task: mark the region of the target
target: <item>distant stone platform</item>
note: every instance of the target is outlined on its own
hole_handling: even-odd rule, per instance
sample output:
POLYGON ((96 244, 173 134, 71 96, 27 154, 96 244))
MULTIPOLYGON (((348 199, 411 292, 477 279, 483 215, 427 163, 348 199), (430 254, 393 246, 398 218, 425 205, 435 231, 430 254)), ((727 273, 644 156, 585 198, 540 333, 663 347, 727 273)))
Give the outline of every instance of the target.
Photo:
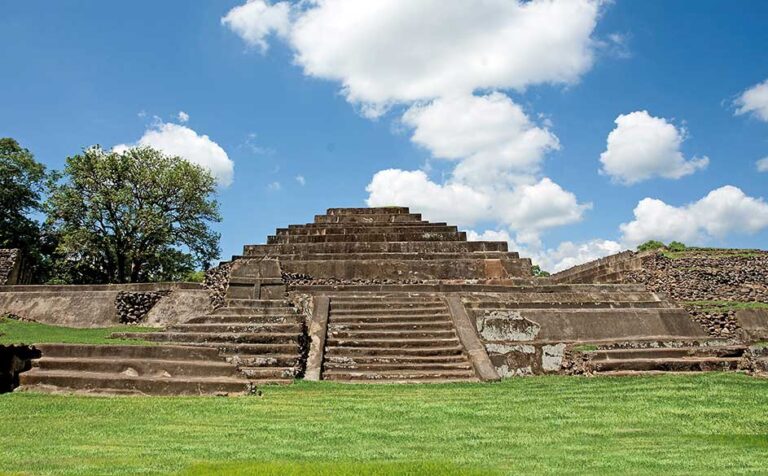
POLYGON ((248 393, 265 384, 289 383, 296 378, 375 383, 490 381, 508 377, 551 373, 625 375, 671 371, 686 372, 756 368, 766 357, 742 344, 713 337, 674 302, 640 284, 581 283, 576 279, 531 277, 531 261, 507 250, 507 242, 468 242, 465 233, 446 223, 431 223, 404 207, 332 208, 311 223, 280 228, 262 244, 245 245, 243 254, 211 271, 207 284, 214 309, 145 337, 159 345, 128 349, 123 346, 40 346, 42 356, 31 371, 20 374, 22 388, 62 391, 68 389, 112 393, 177 394, 248 393))

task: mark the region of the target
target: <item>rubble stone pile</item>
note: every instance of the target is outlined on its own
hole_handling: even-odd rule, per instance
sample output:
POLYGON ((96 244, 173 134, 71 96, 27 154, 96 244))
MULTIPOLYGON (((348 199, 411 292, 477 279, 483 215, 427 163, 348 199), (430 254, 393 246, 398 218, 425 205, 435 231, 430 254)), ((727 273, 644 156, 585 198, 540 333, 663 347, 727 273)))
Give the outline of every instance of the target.
POLYGON ((115 302, 119 322, 123 324, 136 324, 142 321, 153 307, 161 298, 170 294, 170 291, 154 291, 150 292, 122 292, 118 293, 115 302))
POLYGON ((216 267, 210 269, 206 271, 203 286, 208 290, 211 305, 214 310, 223 306, 229 284, 232 266, 232 262, 225 262, 216 267))
POLYGON ((16 262, 19 258, 19 249, 0 249, 0 285, 9 284, 8 280, 16 264, 16 262))

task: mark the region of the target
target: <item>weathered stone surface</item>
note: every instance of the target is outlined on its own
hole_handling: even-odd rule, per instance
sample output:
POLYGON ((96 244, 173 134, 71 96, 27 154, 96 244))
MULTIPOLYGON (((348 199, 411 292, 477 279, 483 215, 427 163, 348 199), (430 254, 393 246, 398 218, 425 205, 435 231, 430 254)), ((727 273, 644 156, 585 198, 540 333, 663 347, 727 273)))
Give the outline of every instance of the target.
POLYGON ((477 330, 485 341, 527 341, 534 340, 540 331, 540 325, 523 317, 518 311, 509 311, 500 310, 483 313, 476 318, 477 330))

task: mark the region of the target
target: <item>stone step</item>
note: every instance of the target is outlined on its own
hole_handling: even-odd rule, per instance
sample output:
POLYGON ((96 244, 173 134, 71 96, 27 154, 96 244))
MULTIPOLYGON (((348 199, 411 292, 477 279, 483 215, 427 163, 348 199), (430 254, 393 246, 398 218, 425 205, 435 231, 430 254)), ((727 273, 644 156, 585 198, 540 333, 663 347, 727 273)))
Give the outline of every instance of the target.
POLYGON ((392 215, 401 214, 409 214, 410 212, 408 207, 393 206, 387 206, 383 207, 340 207, 328 208, 326 211, 326 215, 331 216, 343 215, 378 214, 392 215))
POLYGON ((23 391, 33 389, 37 391, 46 390, 58 391, 62 390, 83 391, 101 393, 131 393, 153 395, 200 395, 223 394, 245 394, 250 392, 251 384, 244 378, 216 377, 194 377, 170 378, 149 376, 143 377, 136 377, 111 373, 89 372, 54 370, 50 371, 35 368, 19 375, 23 391))
POLYGON ((449 344, 438 347, 381 347, 375 342, 368 347, 339 347, 328 345, 326 348, 326 358, 330 358, 334 359, 348 357, 352 358, 385 356, 389 357, 406 355, 411 356, 446 356, 463 355, 463 347, 457 344, 451 345, 449 344))
POLYGON ((227 357, 227 361, 239 366, 264 368, 267 367, 294 367, 298 364, 299 356, 297 353, 287 353, 283 354, 279 353, 247 354, 238 353, 236 354, 231 354, 227 357))
POLYGON ((494 297, 476 296, 469 297, 464 304, 469 308, 476 308, 481 309, 502 307, 506 305, 517 305, 521 303, 536 302, 553 302, 557 303, 566 302, 570 303, 587 302, 642 302, 653 301, 664 302, 652 293, 646 291, 638 292, 553 292, 531 293, 516 292, 494 297))
POLYGON ((282 354, 294 355, 297 359, 301 349, 297 343, 286 344, 242 343, 190 343, 189 345, 209 346, 213 347, 223 354, 228 355, 249 355, 282 354))
POLYGON ((193 360, 165 360, 141 358, 129 359, 111 357, 107 358, 55 357, 43 357, 33 362, 33 366, 47 371, 51 370, 106 373, 121 374, 131 376, 180 377, 225 377, 240 378, 237 368, 218 357, 219 361, 193 360))
POLYGON ((617 302, 613 301, 605 302, 557 302, 545 301, 543 302, 495 303, 488 303, 488 307, 473 307, 470 309, 480 312, 486 312, 512 310, 553 309, 658 309, 669 308, 671 304, 660 301, 635 301, 617 302))
POLYGON ((190 361, 207 360, 221 360, 216 349, 191 346, 161 345, 144 346, 134 345, 102 345, 80 344, 38 344, 34 346, 41 351, 43 357, 70 358, 99 358, 134 359, 186 360, 190 361))
POLYGON ((323 292, 332 298, 344 295, 360 296, 365 294, 376 295, 390 295, 396 293, 410 294, 417 293, 452 293, 456 292, 489 293, 501 293, 513 296, 519 293, 597 292, 609 291, 634 292, 645 292, 645 286, 633 284, 628 285, 580 284, 557 284, 551 285, 533 284, 534 279, 522 278, 512 278, 501 281, 490 280, 486 282, 480 281, 476 283, 447 283, 433 282, 417 284, 390 283, 386 284, 353 284, 345 285, 342 291, 337 285, 292 285, 291 291, 299 291, 323 292))
POLYGON ((447 330, 436 330, 432 329, 424 330, 400 330, 391 330, 373 331, 369 329, 359 330, 342 330, 331 328, 328 333, 331 338, 340 340, 371 339, 446 339, 455 338, 456 335, 453 329, 447 330))
POLYGON ((704 371, 733 370, 737 368, 741 359, 737 357, 688 357, 686 358, 640 358, 620 359, 602 360, 596 363, 598 372, 607 371, 647 371, 652 370, 675 371, 704 371))
MULTIPOLYGON (((512 261, 520 259, 517 253, 502 251, 451 252, 443 252, 430 251, 426 252, 382 252, 360 253, 313 253, 309 252, 303 253, 268 253, 269 257, 283 261, 325 261, 348 260, 356 261, 365 260, 385 260, 389 261, 396 260, 403 261, 450 260, 466 259, 479 260, 487 260, 498 259, 512 261)), ((233 259, 247 259, 251 256, 245 255, 243 256, 234 256, 233 259)))
POLYGON ((312 227, 277 228, 274 236, 305 236, 328 235, 348 235, 371 234, 412 233, 425 233, 438 232, 455 233, 459 231, 457 227, 453 226, 428 223, 426 224, 410 224, 405 226, 401 226, 397 224, 357 225, 350 224, 343 226, 322 227, 316 225, 312 227))
POLYGON ((224 314, 220 315, 209 315, 194 317, 185 322, 185 324, 262 324, 294 324, 303 322, 303 318, 297 314, 285 315, 255 315, 224 314))
POLYGON ((204 343, 222 343, 271 344, 286 344, 298 342, 299 337, 297 333, 268 333, 264 332, 250 333, 233 333, 229 332, 225 333, 183 332, 159 332, 150 334, 140 333, 116 333, 112 335, 115 338, 139 338, 136 336, 148 336, 144 339, 154 342, 170 342, 179 343, 183 342, 204 343))
POLYGON ((362 309, 343 309, 337 310, 332 308, 329 314, 333 317, 360 317, 386 315, 391 316, 444 316, 448 315, 448 310, 444 305, 438 308, 384 308, 362 309))
POLYGON ((330 335, 327 341, 327 347, 345 347, 349 348, 353 347, 360 348, 378 347, 389 348, 411 348, 415 349, 430 348, 441 348, 459 345, 458 337, 444 338, 393 338, 389 339, 385 338, 356 338, 352 339, 336 338, 330 335))
POLYGON ((362 322, 346 323, 330 322, 327 330, 365 330, 369 331, 390 330, 453 330, 453 323, 450 319, 446 318, 446 320, 440 321, 414 321, 410 320, 406 321, 386 322, 362 322))
POLYGON ((466 232, 404 232, 402 233, 370 233, 350 234, 316 235, 280 236, 270 235, 267 239, 267 244, 295 243, 323 243, 353 241, 374 242, 420 241, 466 241, 466 232))
POLYGON ((364 355, 350 356, 326 355, 325 362, 337 365, 353 363, 362 365, 373 364, 426 364, 424 365, 435 364, 466 363, 467 359, 465 355, 461 353, 441 355, 404 355, 400 354, 386 355, 364 355))
POLYGON ((285 380, 287 384, 295 378, 297 370, 295 367, 261 367, 241 366, 238 370, 250 380, 285 380))
POLYGON ((349 241, 345 242, 317 243, 256 244, 244 245, 244 255, 249 256, 299 254, 343 254, 366 253, 419 253, 442 252, 458 253, 483 252, 508 252, 508 243, 503 241, 495 242, 438 241, 398 242, 370 242, 349 241))
POLYGON ((328 370, 323 373, 323 379, 328 380, 380 380, 397 381, 420 380, 446 380, 463 379, 472 380, 476 379, 474 371, 470 370, 397 370, 362 371, 340 370, 328 370))
POLYGON ((406 363, 402 362, 382 363, 367 363, 349 362, 345 363, 327 362, 324 365, 324 372, 335 370, 375 371, 388 370, 423 370, 427 371, 442 370, 455 370, 472 371, 472 365, 466 361, 436 363, 406 363))
POLYGON ((379 222, 374 221, 372 222, 331 222, 317 223, 293 224, 288 225, 288 229, 324 228, 342 228, 352 226, 386 226, 395 225, 400 227, 417 226, 430 225, 447 226, 447 222, 432 222, 424 220, 418 220, 420 221, 396 222, 397 223, 379 222))
POLYGON ((331 299, 330 304, 332 312, 336 311, 341 313, 341 311, 354 313, 364 311, 411 310, 422 310, 426 311, 433 310, 443 310, 447 309, 446 303, 438 299, 430 300, 416 298, 409 300, 374 300, 363 298, 352 300, 331 299))
POLYGON ((260 332, 271 333, 289 333, 300 334, 302 331, 302 326, 299 322, 289 323, 250 323, 231 322, 227 323, 208 323, 186 324, 180 324, 172 326, 168 330, 172 332, 213 333, 256 333, 260 332))
POLYGON ((389 323, 391 324, 409 322, 451 322, 448 313, 438 314, 434 313, 430 314, 419 315, 415 314, 393 315, 386 314, 368 315, 332 315, 330 319, 331 325, 340 324, 356 324, 379 323, 389 323))
POLYGON ((271 300, 249 299, 226 299, 223 307, 234 307, 239 308, 243 307, 258 308, 275 308, 292 309, 287 300, 271 300))
POLYGON ((221 307, 209 313, 209 315, 235 315, 258 316, 272 316, 295 317, 299 315, 293 308, 262 308, 264 309, 249 307, 238 307, 233 306, 229 307, 221 307))
POLYGON ((596 373, 597 377, 634 377, 657 376, 682 375, 690 376, 697 375, 701 375, 701 371, 677 371, 655 370, 640 371, 632 370, 607 371, 596 373))
POLYGON ((745 351, 745 346, 698 346, 695 347, 642 348, 634 349, 611 349, 581 352, 593 361, 599 362, 607 360, 613 360, 632 359, 636 358, 647 359, 695 357, 740 357, 745 351))

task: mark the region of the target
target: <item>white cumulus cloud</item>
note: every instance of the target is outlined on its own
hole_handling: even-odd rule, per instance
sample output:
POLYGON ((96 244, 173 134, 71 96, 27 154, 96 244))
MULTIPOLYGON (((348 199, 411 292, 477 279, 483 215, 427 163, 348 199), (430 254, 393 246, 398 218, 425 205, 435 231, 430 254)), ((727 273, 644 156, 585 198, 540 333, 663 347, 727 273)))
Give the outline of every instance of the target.
POLYGON ((756 167, 759 173, 760 172, 768 172, 768 157, 764 157, 766 158, 761 159, 756 162, 756 167))
POLYGON ((504 94, 495 92, 484 96, 462 95, 437 99, 427 104, 413 106, 403 115, 402 122, 413 129, 412 142, 427 149, 434 158, 460 161, 454 173, 458 180, 472 184, 484 184, 506 180, 516 181, 514 175, 537 173, 547 151, 559 149, 558 138, 548 130, 534 125, 521 107, 504 94))
POLYGON ((136 143, 116 145, 113 149, 119 151, 135 146, 147 146, 155 148, 169 155, 178 156, 190 162, 201 166, 211 172, 218 184, 225 187, 230 185, 233 180, 234 163, 222 147, 205 135, 201 135, 186 126, 170 123, 157 122, 151 126, 136 143))
POLYGON ((752 114, 760 120, 768 122, 768 79, 746 90, 736 99, 735 104, 737 106, 736 115, 752 114))
POLYGON ((597 42, 591 39, 603 0, 469 0, 457 1, 425 0, 315 0, 297 3, 291 15, 286 1, 272 5, 262 0, 253 0, 232 9, 221 21, 248 43, 266 48, 266 37, 273 31, 284 35, 295 52, 295 61, 307 75, 339 82, 349 102, 367 104, 375 114, 388 104, 421 100, 482 89, 524 88, 529 85, 541 83, 568 84, 574 82, 591 67, 597 42))
POLYGON ((268 48, 267 37, 272 34, 286 35, 290 27, 290 12, 291 8, 289 2, 280 2, 273 5, 264 0, 250 0, 246 3, 233 8, 221 19, 221 23, 229 28, 241 37, 248 45, 258 47, 262 52, 266 52, 268 48))
POLYGON ((189 114, 183 111, 179 111, 177 115, 177 118, 179 122, 184 123, 188 122, 190 118, 189 114))
POLYGON ((619 116, 615 120, 616 128, 608 134, 607 147, 600 157, 602 165, 601 173, 607 174, 617 181, 626 184, 633 184, 656 176, 671 179, 677 179, 707 167, 710 160, 706 157, 695 157, 689 160, 685 159, 680 149, 686 134, 684 129, 679 129, 665 119, 651 116, 647 111, 637 111, 619 116))
POLYGON ((577 222, 592 205, 579 203, 575 196, 547 178, 542 178, 536 183, 519 185, 511 189, 478 188, 454 181, 439 184, 431 181, 425 172, 390 169, 376 173, 366 189, 369 193, 368 206, 409 206, 423 213, 425 218, 433 220, 448 220, 463 226, 470 226, 486 220, 493 220, 508 226, 518 234, 518 241, 536 241, 540 232, 550 228, 577 222))
POLYGON ((623 242, 631 246, 650 240, 658 240, 666 242, 674 240, 692 243, 701 243, 713 238, 722 239, 728 235, 742 233, 751 234, 768 228, 768 204, 764 199, 747 196, 740 188, 728 185, 714 190, 698 201, 679 207, 670 205, 658 199, 646 198, 640 201, 634 210, 634 220, 620 225, 623 242))

